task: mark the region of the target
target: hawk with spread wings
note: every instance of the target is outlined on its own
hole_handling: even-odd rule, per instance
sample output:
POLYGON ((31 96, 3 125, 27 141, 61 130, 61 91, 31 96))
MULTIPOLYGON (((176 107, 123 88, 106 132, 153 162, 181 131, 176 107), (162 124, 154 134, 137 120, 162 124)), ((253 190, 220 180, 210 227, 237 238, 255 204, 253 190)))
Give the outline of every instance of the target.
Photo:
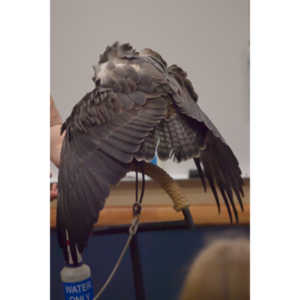
POLYGON ((193 159, 205 189, 209 184, 220 210, 220 201, 217 191, 218 187, 232 222, 233 215, 238 221, 238 215, 234 200, 235 197, 242 207, 243 194, 241 172, 237 159, 217 129, 197 104, 198 97, 185 71, 176 65, 168 65, 161 55, 150 49, 145 49, 139 52, 133 49, 130 44, 115 43, 104 51, 94 69, 95 73, 93 79, 95 85, 94 89, 85 95, 74 107, 71 114, 62 126, 62 132, 66 132, 62 148, 60 169, 58 181, 59 193, 57 216, 58 235, 61 247, 66 248, 66 230, 72 251, 77 247, 81 253, 87 243, 89 234, 98 218, 99 211, 103 208, 111 187, 119 182, 129 170, 130 165, 137 161, 151 161, 156 154, 162 160, 172 159, 178 162, 193 159))

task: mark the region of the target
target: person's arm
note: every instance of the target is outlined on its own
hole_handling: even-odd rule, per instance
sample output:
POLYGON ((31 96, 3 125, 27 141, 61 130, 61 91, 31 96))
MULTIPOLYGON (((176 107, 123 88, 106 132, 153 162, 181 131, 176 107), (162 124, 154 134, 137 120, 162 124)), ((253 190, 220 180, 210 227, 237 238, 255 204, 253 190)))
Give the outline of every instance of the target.
POLYGON ((62 121, 59 113, 57 110, 53 100, 51 96, 50 101, 50 158, 53 163, 58 167, 59 167, 60 160, 60 156, 64 135, 61 135, 60 132, 62 124, 62 121))

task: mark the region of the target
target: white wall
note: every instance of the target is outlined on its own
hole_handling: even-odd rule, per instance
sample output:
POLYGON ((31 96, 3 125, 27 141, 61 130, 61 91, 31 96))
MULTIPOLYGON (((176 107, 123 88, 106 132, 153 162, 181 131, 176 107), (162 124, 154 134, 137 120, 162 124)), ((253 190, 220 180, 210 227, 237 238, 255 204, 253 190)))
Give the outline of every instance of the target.
MULTIPOLYGON (((92 77, 92 65, 96 63, 99 55, 107 45, 117 40, 121 42, 129 42, 137 49, 148 47, 155 49, 167 60, 169 64, 176 63, 187 71, 199 96, 199 104, 219 129, 239 159, 244 176, 249 176, 250 165, 249 159, 249 0, 204 0, 184 1, 180 0, 148 1, 137 0, 125 1, 77 0, 52 0, 51 49, 51 91, 63 119, 67 117, 75 103, 87 92, 93 88, 92 77)), ((170 162, 160 164, 174 176, 180 177, 185 176, 193 165, 191 161, 179 165, 170 162)))

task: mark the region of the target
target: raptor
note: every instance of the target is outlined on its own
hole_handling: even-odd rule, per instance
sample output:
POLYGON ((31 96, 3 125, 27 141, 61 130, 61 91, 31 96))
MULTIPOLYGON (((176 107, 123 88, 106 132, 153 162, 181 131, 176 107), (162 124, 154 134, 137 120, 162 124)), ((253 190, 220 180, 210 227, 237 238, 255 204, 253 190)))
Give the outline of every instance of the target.
POLYGON ((94 89, 86 94, 74 107, 71 113, 62 126, 62 132, 66 131, 61 156, 61 162, 58 183, 59 193, 57 217, 58 234, 61 247, 66 248, 66 233, 73 252, 76 246, 80 253, 85 247, 94 223, 97 221, 99 212, 104 206, 111 187, 119 182, 134 162, 151 161, 156 154, 162 160, 172 159, 179 163, 193 158, 205 191, 208 184, 214 195, 217 205, 220 211, 220 194, 226 206, 231 223, 234 217, 238 222, 238 214, 235 203, 237 199, 242 209, 243 183, 238 161, 220 133, 199 106, 198 97, 185 71, 177 65, 169 65, 155 50, 145 49, 139 52, 133 49, 129 43, 121 44, 117 42, 105 49, 94 69, 94 89), (217 188, 220 192, 218 196, 217 188))

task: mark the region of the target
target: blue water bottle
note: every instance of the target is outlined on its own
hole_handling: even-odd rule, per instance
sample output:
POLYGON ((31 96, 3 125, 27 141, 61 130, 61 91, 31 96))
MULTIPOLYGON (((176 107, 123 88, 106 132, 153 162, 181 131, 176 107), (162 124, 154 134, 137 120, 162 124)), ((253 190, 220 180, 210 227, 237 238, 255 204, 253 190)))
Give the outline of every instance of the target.
POLYGON ((69 247, 67 246, 69 254, 69 261, 60 272, 62 283, 63 281, 64 289, 65 300, 93 300, 94 296, 93 286, 91 278, 91 272, 90 268, 87 264, 83 264, 81 255, 77 249, 77 253, 78 263, 76 266, 73 264, 69 249, 69 247))

